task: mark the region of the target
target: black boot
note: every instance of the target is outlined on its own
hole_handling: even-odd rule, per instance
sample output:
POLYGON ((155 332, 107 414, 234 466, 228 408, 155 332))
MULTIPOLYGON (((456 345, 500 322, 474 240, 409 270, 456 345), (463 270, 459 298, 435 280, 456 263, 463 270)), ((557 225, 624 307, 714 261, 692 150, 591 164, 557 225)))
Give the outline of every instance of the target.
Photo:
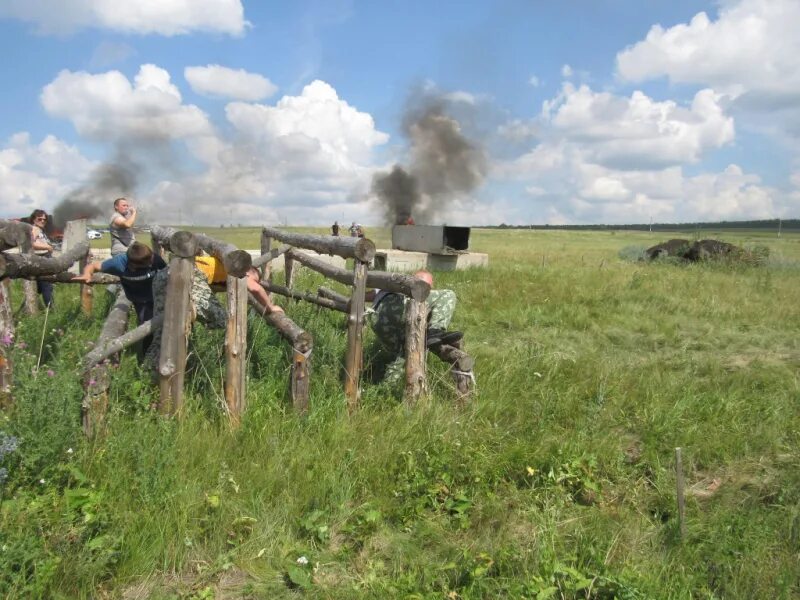
POLYGON ((458 331, 449 331, 439 328, 429 328, 426 333, 426 347, 430 348, 442 344, 447 344, 449 345, 457 342, 463 338, 463 333, 458 331))

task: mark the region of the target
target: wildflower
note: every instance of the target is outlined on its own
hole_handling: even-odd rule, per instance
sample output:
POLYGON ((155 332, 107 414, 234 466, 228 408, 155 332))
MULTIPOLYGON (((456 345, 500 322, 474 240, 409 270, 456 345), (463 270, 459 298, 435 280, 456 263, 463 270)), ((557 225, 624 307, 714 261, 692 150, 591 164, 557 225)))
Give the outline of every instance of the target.
POLYGON ((19 341, 21 342, 18 342, 17 346, 19 349, 23 349, 27 348, 27 344, 23 341, 19 341))
POLYGON ((296 561, 298 565, 304 566, 308 564, 309 560, 304 556, 300 556, 296 561))
POLYGON ((43 478, 39 480, 39 483, 43 485, 46 483, 46 480, 43 478))
POLYGON ((55 373, 52 369, 48 369, 46 373, 48 377, 54 377, 55 373))
POLYGON ((69 454, 73 454, 73 452, 74 452, 72 448, 71 447, 67 449, 67 453, 69 454))
POLYGON ((4 346, 10 346, 13 342, 13 333, 6 331, 0 339, 0 343, 4 346))
POLYGON ((97 383, 95 379, 90 379, 88 383, 89 386, 93 386, 97 383))

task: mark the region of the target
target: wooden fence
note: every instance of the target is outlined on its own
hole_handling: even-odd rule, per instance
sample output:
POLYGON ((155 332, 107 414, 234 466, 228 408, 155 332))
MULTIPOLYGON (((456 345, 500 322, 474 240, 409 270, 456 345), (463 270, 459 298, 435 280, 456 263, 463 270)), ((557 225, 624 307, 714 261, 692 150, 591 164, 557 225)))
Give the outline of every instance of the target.
MULTIPOLYGON (((108 379, 106 360, 161 327, 162 332, 159 362, 157 368, 160 394, 158 408, 161 413, 172 415, 182 412, 187 349, 192 316, 190 296, 195 256, 202 251, 219 259, 225 265, 228 314, 225 342, 226 368, 224 388, 227 411, 232 424, 238 424, 246 407, 246 314, 248 304, 291 345, 290 393, 295 409, 302 414, 308 411, 313 337, 283 312, 268 312, 247 290, 245 277, 251 268, 265 268, 275 257, 285 257, 285 286, 263 278, 260 284, 270 292, 347 314, 347 345, 344 360, 344 389, 349 411, 356 411, 360 400, 363 357, 363 331, 366 316, 365 293, 368 286, 406 295, 405 401, 412 405, 427 391, 425 334, 429 284, 408 274, 368 271, 375 254, 375 245, 368 239, 291 233, 268 227, 262 228, 261 255, 253 260, 249 253, 208 236, 154 225, 151 229, 154 252, 170 252, 165 312, 125 334, 130 305, 124 297, 117 298, 94 348, 83 360, 85 398, 83 406, 84 431, 90 436, 102 429, 107 402, 108 379), (293 282, 296 267, 305 267, 351 288, 349 297, 322 286, 315 293, 294 289, 293 282), (353 260, 353 270, 336 267, 301 250, 307 250, 353 260), (283 243, 272 249, 273 241, 283 243)), ((0 254, 0 278, 24 278, 69 283, 74 275, 65 271, 75 262, 87 260, 88 244, 82 241, 71 244, 60 257, 47 259, 28 254, 0 254)), ((465 401, 471 395, 473 360, 462 349, 441 344, 430 350, 450 365, 459 401, 465 401)), ((0 347, 0 393, 10 397, 11 364, 0 347)), ((3 311, 8 302, 8 287, 0 287, 0 335, 13 329, 12 318, 3 311)), ((24 237, 17 224, 5 231, 0 220, 0 245, 24 237)), ((83 310, 91 311, 91 286, 81 285, 83 310)), ((91 284, 116 283, 119 278, 95 273, 91 284)), ((81 229, 85 239, 85 221, 81 229)), ((72 228, 81 231, 80 224, 72 228)))

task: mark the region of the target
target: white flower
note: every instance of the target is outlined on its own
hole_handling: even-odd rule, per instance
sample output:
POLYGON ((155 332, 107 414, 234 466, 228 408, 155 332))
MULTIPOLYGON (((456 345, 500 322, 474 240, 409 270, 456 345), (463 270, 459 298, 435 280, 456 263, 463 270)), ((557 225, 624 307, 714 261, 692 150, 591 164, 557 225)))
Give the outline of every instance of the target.
POLYGON ((297 564, 304 566, 308 564, 309 562, 306 556, 301 556, 296 560, 297 564))
POLYGON ((40 485, 41 484, 45 484, 46 483, 45 478, 44 480, 43 478, 39 480, 40 485))
POLYGON ((73 452, 74 452, 72 448, 68 448, 67 453, 69 454, 73 454, 73 452))

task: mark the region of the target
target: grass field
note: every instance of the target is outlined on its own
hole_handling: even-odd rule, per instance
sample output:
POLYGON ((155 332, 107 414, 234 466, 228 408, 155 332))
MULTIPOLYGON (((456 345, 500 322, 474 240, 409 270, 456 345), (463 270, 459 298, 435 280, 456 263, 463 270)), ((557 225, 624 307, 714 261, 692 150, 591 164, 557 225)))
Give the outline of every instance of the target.
MULTIPOLYGON (((86 443, 80 433, 81 386, 75 366, 98 334, 109 299, 98 289, 93 319, 81 316, 75 287, 60 287, 54 312, 21 320, 11 352, 15 368, 15 409, 0 413, 0 466, 8 471, 0 500, 0 596, 40 598, 794 598, 800 596, 800 304, 800 235, 702 233, 732 243, 770 247, 766 265, 643 263, 621 259, 670 236, 629 232, 582 232, 475 229, 470 248, 490 255, 490 269, 437 274, 437 286, 455 289, 460 301, 452 327, 465 331, 466 349, 476 357, 477 395, 470 407, 457 408, 446 368, 429 356, 431 396, 411 411, 390 384, 364 381, 362 409, 348 417, 340 377, 345 347, 344 316, 281 300, 289 315, 315 335, 310 415, 300 419, 287 403, 288 348, 256 318, 249 322, 248 409, 241 429, 230 432, 220 408, 223 333, 195 326, 187 382, 189 405, 180 420, 161 419, 150 409, 156 393, 130 353, 114 371, 109 432, 104 439, 86 443), (687 536, 681 540, 676 514, 674 448, 682 447, 687 491, 687 536)), ((205 230, 247 249, 259 247, 258 229, 205 230)), ((314 290, 321 279, 303 271, 297 286, 314 290)), ((367 231, 380 247, 388 247, 388 230, 367 231)))

